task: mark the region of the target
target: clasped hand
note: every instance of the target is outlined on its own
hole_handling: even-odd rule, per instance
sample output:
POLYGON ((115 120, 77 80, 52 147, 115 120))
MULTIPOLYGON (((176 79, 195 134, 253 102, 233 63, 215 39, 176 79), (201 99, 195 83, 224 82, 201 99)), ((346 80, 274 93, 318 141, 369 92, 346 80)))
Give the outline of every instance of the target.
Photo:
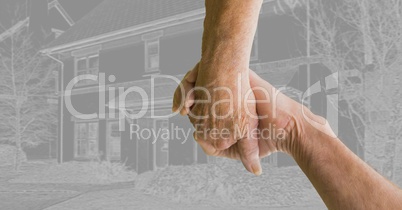
POLYGON ((293 142, 299 139, 300 133, 297 127, 301 105, 281 93, 251 70, 235 71, 221 75, 207 74, 201 65, 197 64, 193 69, 187 73, 175 92, 173 102, 173 111, 188 116, 195 129, 194 138, 207 155, 231 158, 241 160, 246 169, 257 176, 262 173, 260 159, 278 151, 292 153, 293 142))

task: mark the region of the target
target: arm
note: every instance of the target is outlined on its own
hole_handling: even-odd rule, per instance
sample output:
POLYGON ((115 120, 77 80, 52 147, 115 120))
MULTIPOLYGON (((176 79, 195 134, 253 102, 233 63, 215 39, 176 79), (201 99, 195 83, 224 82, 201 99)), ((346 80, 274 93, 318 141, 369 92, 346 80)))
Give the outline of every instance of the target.
MULTIPOLYGON (((271 134, 281 134, 276 136, 260 134, 258 140, 259 157, 263 158, 278 151, 287 153, 292 156, 309 179, 329 209, 402 209, 402 191, 396 186, 375 171, 345 146, 338 138, 334 137, 333 132, 323 118, 315 115, 305 107, 276 90, 272 85, 262 79, 250 70, 250 83, 255 95, 257 112, 261 117, 266 115, 271 117, 259 119, 259 131, 268 129, 271 134)), ((216 152, 211 144, 201 139, 194 138, 208 155, 232 158, 238 158, 240 154, 238 142, 226 151, 216 152)), ((194 81, 196 77, 195 71, 190 71, 183 82, 190 90, 193 86, 185 81, 194 81)))
MULTIPOLYGON (((396 186, 379 174, 358 157, 343 144, 338 138, 331 136, 332 132, 331 128, 325 124, 325 120, 318 116, 316 116, 304 107, 282 94, 278 94, 276 99, 277 107, 282 107, 277 110, 278 118, 274 120, 272 119, 266 119, 261 121, 262 126, 266 126, 271 122, 286 130, 287 136, 283 141, 279 140, 274 144, 277 150, 291 154, 313 185, 329 209, 402 209, 402 191, 396 186), (304 108, 304 115, 301 109, 304 108)), ((270 96, 274 95, 274 89, 270 84, 258 77, 255 73, 251 72, 251 87, 262 87, 267 90, 270 96)), ((261 115, 267 113, 272 114, 272 110, 268 104, 259 103, 256 108, 261 115)), ((266 97, 260 92, 255 92, 256 100, 264 100, 266 97)), ((267 144, 267 139, 260 139, 267 144)))
POLYGON ((194 103, 183 103, 185 98, 181 98, 181 86, 176 90, 173 105, 173 111, 189 116, 191 122, 197 130, 197 138, 202 139, 209 143, 207 153, 212 154, 219 154, 226 153, 229 148, 236 144, 237 155, 233 157, 241 160, 247 170, 257 175, 261 173, 258 146, 258 141, 252 140, 248 132, 258 126, 258 120, 247 115, 246 108, 256 115, 255 103, 246 107, 242 104, 249 89, 249 60, 260 11, 262 4, 262 0, 206 0, 206 17, 204 23, 204 31, 202 43, 202 59, 195 67, 196 76, 186 77, 184 87, 193 86, 204 90, 195 90, 193 94, 189 94, 194 103), (224 131, 224 129, 231 130, 226 138, 212 139, 209 132, 213 130, 224 131))
POLYGON ((293 152, 296 161, 312 183, 329 209, 402 209, 402 193, 400 189, 375 171, 345 146, 339 139, 331 137, 323 133, 304 121, 303 129, 306 137, 300 143, 297 150, 293 152))
POLYGON ((239 71, 248 71, 250 55, 252 49, 252 45, 257 26, 262 0, 254 0, 250 1, 238 0, 222 0, 218 1, 214 0, 206 0, 206 17, 204 23, 204 29, 202 49, 202 64, 214 67, 204 69, 204 71, 217 71, 218 74, 225 75, 230 71, 236 70, 239 71))

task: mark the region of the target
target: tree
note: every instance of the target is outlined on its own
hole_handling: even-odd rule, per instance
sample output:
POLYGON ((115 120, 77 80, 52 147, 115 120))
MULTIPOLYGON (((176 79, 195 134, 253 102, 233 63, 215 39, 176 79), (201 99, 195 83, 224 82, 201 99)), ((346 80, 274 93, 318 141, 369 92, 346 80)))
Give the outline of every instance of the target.
POLYGON ((334 72, 339 72, 340 89, 340 98, 346 105, 346 109, 339 109, 342 115, 349 117, 353 124, 360 143, 365 151, 366 160, 390 179, 394 179, 395 171, 397 167, 395 158, 399 154, 397 150, 402 146, 397 144, 402 136, 402 71, 400 67, 402 63, 402 9, 401 0, 378 1, 374 0, 347 0, 337 1, 315 0, 285 0, 278 3, 277 10, 292 15, 306 30, 310 49, 312 54, 320 56, 327 67, 334 72))
POLYGON ((15 145, 16 150, 15 154, 14 169, 19 170, 21 163, 21 155, 24 147, 34 147, 42 143, 55 139, 54 125, 57 125, 57 107, 47 103, 47 100, 55 95, 55 84, 57 84, 53 73, 55 66, 47 59, 40 54, 37 49, 32 43, 32 36, 26 26, 11 32, 9 36, 0 43, 0 129, 0 142, 15 145))

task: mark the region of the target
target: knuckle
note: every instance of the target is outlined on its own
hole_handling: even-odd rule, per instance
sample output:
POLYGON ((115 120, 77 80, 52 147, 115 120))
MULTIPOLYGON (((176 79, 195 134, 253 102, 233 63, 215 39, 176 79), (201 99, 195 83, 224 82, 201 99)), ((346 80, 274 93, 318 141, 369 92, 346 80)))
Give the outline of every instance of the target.
POLYGON ((213 156, 211 157, 217 156, 217 153, 216 152, 204 149, 203 148, 204 153, 208 156, 213 156))
POLYGON ((232 142, 228 140, 215 140, 213 146, 214 144, 215 149, 220 150, 225 150, 229 148, 234 144, 230 143, 232 142))
POLYGON ((258 155, 258 154, 255 150, 247 150, 242 152, 243 159, 247 161, 252 161, 255 157, 257 153, 257 157, 258 155))

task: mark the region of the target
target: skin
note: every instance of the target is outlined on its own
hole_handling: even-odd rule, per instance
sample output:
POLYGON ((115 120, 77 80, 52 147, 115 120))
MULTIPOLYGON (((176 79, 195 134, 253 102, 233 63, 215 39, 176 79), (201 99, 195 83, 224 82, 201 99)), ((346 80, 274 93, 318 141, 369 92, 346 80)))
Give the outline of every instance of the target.
POLYGON ((402 209, 402 191, 395 185, 379 174, 347 148, 333 133, 326 120, 319 116, 314 115, 310 110, 279 92, 267 82, 247 68, 251 49, 251 45, 262 1, 227 0, 213 1, 206 0, 207 12, 203 42, 203 52, 201 61, 186 75, 174 95, 173 110, 189 116, 193 125, 201 124, 197 131, 207 128, 229 128, 229 134, 223 138, 212 138, 204 133, 195 132, 194 138, 208 155, 224 157, 242 160, 247 170, 257 175, 261 173, 259 159, 276 152, 283 152, 292 156, 309 179, 329 209, 402 209), (230 98, 235 101, 248 101, 242 106, 234 106, 232 116, 221 119, 214 119, 213 111, 219 110, 218 114, 231 108, 229 104, 217 103, 221 100, 230 98), (213 92, 216 87, 226 87, 234 92, 232 97, 226 92, 213 92), (254 129, 260 130, 269 129, 271 135, 253 134, 254 129), (248 132, 235 133, 234 128, 236 124, 248 132), (195 87, 205 87, 204 91, 193 91, 195 87), (209 119, 194 119, 204 115, 209 115, 209 119), (202 103, 201 99, 212 99, 207 103, 202 103), (256 113, 260 119, 253 118, 256 113), (240 84, 236 78, 241 78, 240 84), (277 133, 282 135, 273 135, 277 133))
MULTIPOLYGON (((334 136, 331 129, 323 118, 315 115, 305 107, 299 104, 282 94, 279 94, 276 101, 279 107, 283 107, 283 115, 279 115, 279 119, 287 118, 291 119, 287 126, 285 126, 286 134, 286 139, 279 144, 276 143, 278 151, 285 152, 292 156, 309 179, 329 209, 402 209, 402 193, 401 189, 379 174, 344 145, 339 139, 334 136)), ((261 87, 268 90, 275 90, 271 85, 252 72, 250 78, 252 87, 261 87)), ((259 102, 257 109, 259 113, 268 113, 272 111, 271 107, 259 102)), ((266 119, 261 121, 262 127, 270 123, 277 123, 277 120, 266 119)), ((260 93, 255 92, 257 100, 265 96, 260 93)), ((267 139, 260 139, 260 141, 267 141, 267 139)))
MULTIPOLYGON (((204 89, 196 89, 193 94, 189 94, 195 102, 190 104, 182 104, 182 101, 174 100, 173 107, 174 112, 180 111, 182 115, 189 115, 191 122, 197 131, 196 135, 208 142, 216 149, 216 153, 226 153, 234 144, 240 154, 239 158, 247 170, 257 175, 261 174, 261 169, 259 157, 258 144, 248 132, 257 128, 258 120, 253 118, 246 114, 248 109, 255 117, 255 103, 245 105, 241 102, 245 100, 247 92, 250 88, 249 79, 249 61, 252 48, 253 38, 255 34, 262 0, 245 1, 241 0, 220 1, 212 0, 206 0, 206 17, 204 23, 204 30, 202 46, 202 57, 200 61, 194 68, 197 73, 188 82, 204 89), (229 131, 223 138, 213 138, 211 133, 217 130, 218 132, 229 131), (224 103, 225 99, 233 103, 224 103), (207 99, 210 103, 204 103, 207 99), (184 105, 184 109, 179 108, 184 105)), ((175 94, 176 99, 181 94, 179 86, 175 94)), ((252 100, 255 96, 251 94, 246 98, 252 100)))
MULTIPOLYGON (((273 136, 258 135, 254 140, 257 141, 261 159, 275 152, 283 152, 291 155, 311 182, 329 209, 402 209, 402 190, 378 173, 346 147, 333 133, 331 129, 323 118, 314 114, 307 108, 277 91, 274 87, 250 70, 250 85, 254 93, 256 101, 256 108, 259 115, 266 115, 272 117, 260 118, 258 126, 259 130, 267 128, 276 132, 283 131, 283 135, 273 136)), ((236 144, 224 151, 217 151, 210 142, 197 138, 196 140, 208 155, 239 159, 241 154, 236 144)), ((190 72, 187 76, 191 77, 193 72, 190 72)), ((191 105, 192 101, 186 101, 191 105)))

